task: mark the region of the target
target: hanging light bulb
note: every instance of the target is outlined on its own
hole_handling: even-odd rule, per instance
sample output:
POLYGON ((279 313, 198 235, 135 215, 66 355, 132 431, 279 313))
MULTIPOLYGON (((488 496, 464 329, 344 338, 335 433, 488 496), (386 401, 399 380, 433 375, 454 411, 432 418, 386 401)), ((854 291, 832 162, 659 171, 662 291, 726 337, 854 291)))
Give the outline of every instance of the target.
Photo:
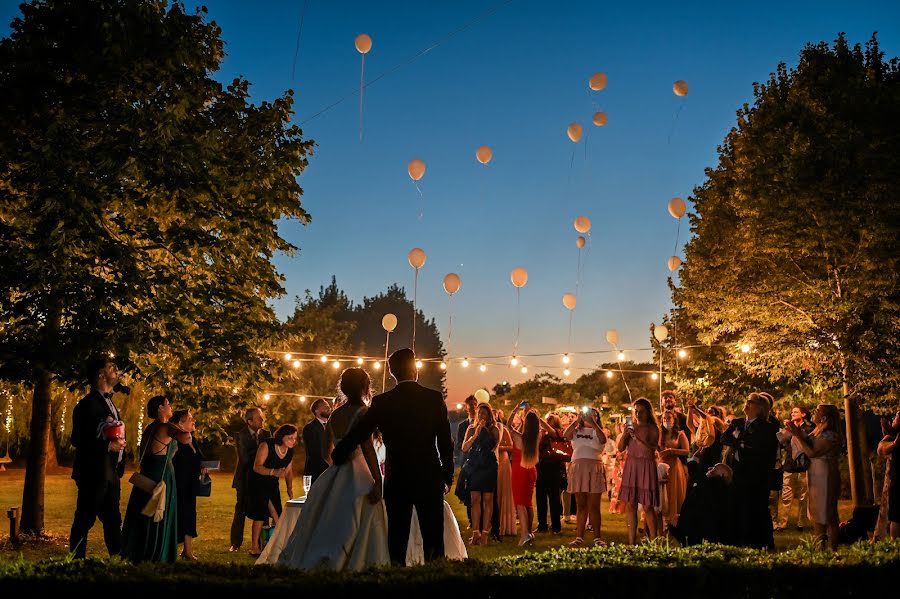
POLYGON ((295 369, 299 369, 301 366, 301 361, 299 360, 294 360, 293 363, 293 368, 295 369))
POLYGON ((678 351, 678 356, 679 358, 683 358, 687 357, 687 354, 686 350, 682 349, 678 351))
POLYGON ((658 376, 657 373, 652 373, 651 375, 651 379, 655 381, 658 380, 658 376))
POLYGON ((562 362, 565 364, 569 364, 570 362, 570 358, 567 352, 566 354, 564 354, 562 358, 562 362))
POLYGON ((265 393, 267 394, 264 394, 263 398, 265 401, 269 401, 271 399, 271 395, 269 393, 265 393))
POLYGON ((528 373, 528 369, 527 366, 522 366, 520 370, 520 371, 522 374, 526 374, 528 373))
POLYGON ((611 378, 614 376, 612 371, 608 371, 610 370, 606 371, 606 376, 607 378, 611 378))
POLYGON ((440 366, 441 370, 445 370, 447 369, 447 365, 446 362, 442 361, 440 364, 440 366))
POLYGON ((566 377, 570 376, 571 372, 570 369, 566 368, 563 372, 564 376, 566 377))
POLYGON ((332 362, 332 365, 333 369, 339 369, 340 367, 340 362, 336 360, 332 362))
POLYGON ((481 364, 479 367, 479 370, 482 372, 486 372, 487 368, 485 364, 481 364))
POLYGON ((466 368, 469 366, 469 362, 468 358, 464 358, 462 362, 462 367, 466 368))
POLYGON ((423 363, 421 360, 417 360, 415 363, 417 370, 422 368, 423 367, 423 363))
POLYGON ((327 363, 328 361, 328 357, 327 355, 323 355, 320 357, 320 361, 323 363, 327 363))
POLYGON ((305 403, 307 398, 303 395, 302 394, 299 398, 299 400, 301 403, 305 403))
POLYGON ((361 358, 357 358, 356 363, 359 365, 363 365, 364 363, 364 359, 360 357, 361 358))
POLYGON ((625 357, 625 353, 623 351, 619 351, 617 355, 618 362, 619 361, 624 361, 626 356, 625 357))
POLYGON ((290 361, 292 358, 292 354, 290 353, 285 353, 284 356, 285 361, 290 361))
POLYGON ((459 410, 461 410, 463 408, 463 404, 461 403, 457 403, 456 405, 456 409, 459 410))
POLYGON ((519 361, 516 356, 512 356, 511 360, 510 361, 510 365, 513 367, 517 366, 519 363, 519 361))
POLYGON ((740 346, 741 351, 744 353, 748 353, 751 351, 751 347, 749 343, 745 343, 740 346))
POLYGON ((381 368, 381 362, 379 361, 375 361, 373 365, 374 369, 376 370, 380 370, 381 368))

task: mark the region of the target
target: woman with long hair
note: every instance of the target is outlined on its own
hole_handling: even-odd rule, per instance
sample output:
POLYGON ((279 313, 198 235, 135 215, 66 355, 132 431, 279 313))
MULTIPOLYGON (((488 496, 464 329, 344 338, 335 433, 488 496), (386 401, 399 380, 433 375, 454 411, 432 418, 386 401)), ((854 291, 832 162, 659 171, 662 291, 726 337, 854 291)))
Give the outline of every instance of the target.
POLYGON ((786 420, 783 426, 798 440, 803 452, 811 459, 808 471, 808 514, 819 542, 823 547, 827 540, 833 552, 838 550, 838 500, 840 493, 840 476, 838 464, 841 450, 840 423, 840 412, 836 406, 829 404, 819 404, 812 414, 812 420, 816 428, 808 435, 791 420, 786 420))
POLYGON ((513 445, 511 467, 513 495, 520 526, 520 546, 532 543, 534 539, 533 528, 534 513, 533 506, 533 498, 537 475, 536 468, 541 431, 541 420, 535 410, 527 410, 524 417, 518 417, 519 427, 513 426, 519 411, 527 408, 527 402, 523 401, 511 413, 508 420, 508 428, 511 434, 513 445))
POLYGON ((589 515, 593 534, 593 544, 599 546, 602 542, 600 537, 601 525, 601 499, 607 488, 607 484, 602 457, 607 438, 603 431, 599 410, 591 409, 587 417, 581 415, 569 425, 565 432, 565 439, 571 442, 573 449, 568 487, 568 492, 575 497, 577 509, 576 537, 569 546, 577 547, 584 544, 584 537, 589 515))
POLYGON ((501 432, 500 441, 497 448, 498 466, 498 476, 497 501, 499 512, 500 536, 516 535, 516 513, 512 490, 511 477, 511 466, 510 455, 513 450, 513 444, 511 435, 505 423, 505 416, 502 410, 497 409, 495 414, 497 422, 501 432))
POLYGON ((626 516, 628 528, 628 543, 633 546, 637 541, 637 507, 639 503, 642 507, 650 540, 655 539, 658 533, 655 510, 660 504, 658 478, 655 456, 659 441, 659 427, 650 402, 645 398, 640 398, 633 403, 633 424, 627 425, 618 442, 619 451, 627 451, 622 477, 619 500, 626 505, 626 516))
POLYGON ((494 451, 500 440, 500 429, 495 421, 493 412, 487 402, 477 405, 475 422, 468 428, 462 447, 463 452, 468 454, 465 467, 468 477, 468 488, 470 492, 473 534, 470 540, 471 544, 487 545, 490 535, 491 521, 494 495, 497 489, 498 467, 497 458, 494 451))
POLYGON ((666 494, 666 508, 662 513, 662 530, 665 531, 668 524, 676 525, 681 506, 684 501, 687 490, 687 473, 685 465, 680 458, 689 456, 689 444, 685 433, 679 429, 678 422, 674 412, 667 411, 662 414, 662 432, 660 438, 659 459, 668 466, 667 482, 665 486, 666 494))

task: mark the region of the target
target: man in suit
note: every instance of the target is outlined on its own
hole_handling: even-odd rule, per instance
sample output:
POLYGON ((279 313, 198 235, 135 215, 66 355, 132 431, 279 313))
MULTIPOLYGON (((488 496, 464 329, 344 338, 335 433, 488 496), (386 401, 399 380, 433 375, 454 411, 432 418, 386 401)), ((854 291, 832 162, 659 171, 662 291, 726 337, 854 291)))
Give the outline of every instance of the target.
POLYGON ((425 561, 430 561, 444 556, 443 531, 443 495, 449 491, 453 476, 453 453, 447 409, 441 393, 418 385, 414 351, 402 348, 389 357, 390 372, 397 382, 394 388, 373 398, 371 406, 363 418, 359 420, 332 452, 333 463, 345 464, 353 450, 377 430, 381 431, 386 450, 384 493, 388 519, 388 545, 392 562, 401 566, 405 561, 413 506, 416 510, 422 536, 425 561))
POLYGON ((78 559, 86 557, 87 535, 98 517, 103 525, 105 543, 110 555, 119 555, 122 545, 120 502, 120 479, 124 471, 123 453, 126 443, 124 438, 108 442, 103 435, 103 427, 108 422, 120 420, 118 411, 112 402, 113 389, 118 381, 117 368, 110 358, 102 356, 90 360, 87 365, 87 377, 92 389, 75 407, 73 412, 71 441, 76 450, 72 474, 77 486, 76 507, 70 534, 70 549, 78 559))
POLYGON ((321 398, 314 401, 310 409, 315 418, 303 428, 302 435, 306 453, 306 459, 303 471, 305 475, 312 476, 312 483, 329 467, 323 456, 325 427, 332 411, 327 401, 321 398))
POLYGON ((268 430, 263 429, 264 415, 260 408, 255 407, 248 410, 245 415, 246 426, 241 429, 237 436, 236 444, 238 461, 235 469, 232 487, 236 490, 236 502, 230 536, 231 540, 230 552, 239 551, 244 535, 245 513, 245 498, 247 491, 249 469, 252 468, 259 442, 271 436, 268 430))
POLYGON ((776 460, 778 444, 776 436, 778 426, 769 420, 770 405, 768 399, 762 393, 750 393, 744 407, 745 418, 734 418, 722 438, 723 444, 734 449, 732 464, 734 474, 735 508, 737 541, 739 545, 774 550, 773 526, 768 506, 769 488, 769 478, 776 460))
MULTIPOLYGON (((462 451, 462 445, 469 426, 475 423, 477 400, 473 395, 470 395, 463 401, 468 414, 468 418, 458 423, 457 428, 456 448, 460 457, 460 467, 464 466, 467 458, 467 452, 462 451)), ((472 526, 471 507, 470 495, 467 488, 467 478, 464 471, 461 470, 457 483, 456 495, 465 506, 470 530, 472 526)))

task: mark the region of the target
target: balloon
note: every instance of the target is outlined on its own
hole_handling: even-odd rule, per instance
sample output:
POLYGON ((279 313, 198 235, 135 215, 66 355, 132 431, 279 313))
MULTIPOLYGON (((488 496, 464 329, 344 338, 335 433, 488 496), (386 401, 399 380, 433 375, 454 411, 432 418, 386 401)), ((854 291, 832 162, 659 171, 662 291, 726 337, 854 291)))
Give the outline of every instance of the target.
POLYGON ((483 164, 488 164, 492 159, 492 149, 488 146, 485 145, 480 147, 476 151, 476 157, 479 162, 483 164))
POLYGON ((578 236, 576 239, 576 246, 580 249, 584 247, 586 242, 585 238, 582 236, 578 236))
POLYGON ((410 177, 415 181, 419 181, 424 175, 426 168, 424 161, 418 159, 414 159, 409 162, 408 167, 408 172, 410 177))
POLYGON ((675 95, 681 97, 688 95, 688 85, 686 81, 682 80, 678 80, 673 84, 672 88, 675 95))
POLYGON ((608 119, 607 113, 602 111, 596 112, 593 116, 593 124, 597 126, 603 126, 607 123, 608 119))
POLYGON ((408 255, 408 262, 413 268, 417 270, 423 267, 426 261, 426 255, 424 251, 420 248, 413 248, 408 255))
POLYGON ((606 74, 601 72, 597 72, 590 78, 589 83, 590 88, 594 91, 599 91, 605 88, 608 82, 608 78, 606 74))
POLYGON ((589 218, 585 216, 580 216, 575 219, 574 223, 574 227, 578 233, 588 233, 591 228, 591 222, 589 218))
POLYGON ((355 39, 355 46, 359 53, 366 54, 371 50, 372 46, 372 40, 370 36, 366 34, 359 34, 355 39))
POLYGON ((675 197, 670 200, 668 204, 668 210, 671 216, 679 220, 686 212, 686 205, 683 199, 679 197, 675 197))
POLYGON ((564 306, 570 311, 575 309, 577 303, 577 299, 575 295, 571 293, 567 293, 563 295, 562 301, 564 306))
POLYGON ((664 325, 655 325, 653 333, 657 341, 661 343, 667 338, 668 334, 668 328, 664 325))
POLYGON ((522 267, 515 267, 511 272, 511 281, 514 286, 518 288, 524 287, 528 280, 528 273, 526 269, 522 267))
POLYGON ((478 389, 473 394, 476 399, 479 403, 489 403, 490 398, 490 394, 484 389, 478 389))
POLYGON ((386 332, 390 332, 394 331, 398 323, 397 318, 394 314, 389 313, 383 316, 382 325, 386 332))
POLYGON ((578 143, 581 138, 582 134, 582 127, 578 122, 570 123, 567 129, 567 134, 570 139, 573 143, 578 143))
POLYGON ((618 343, 619 337, 618 333, 616 329, 609 329, 606 333, 606 339, 609 344, 615 345, 618 343))
POLYGON ((457 292, 458 292, 461 286, 461 280, 458 274, 454 273, 449 273, 444 277, 443 282, 443 287, 446 293, 451 296, 457 292))
POLYGON ((676 271, 682 264, 682 260, 677 256, 671 256, 668 260, 667 264, 670 272, 676 271))

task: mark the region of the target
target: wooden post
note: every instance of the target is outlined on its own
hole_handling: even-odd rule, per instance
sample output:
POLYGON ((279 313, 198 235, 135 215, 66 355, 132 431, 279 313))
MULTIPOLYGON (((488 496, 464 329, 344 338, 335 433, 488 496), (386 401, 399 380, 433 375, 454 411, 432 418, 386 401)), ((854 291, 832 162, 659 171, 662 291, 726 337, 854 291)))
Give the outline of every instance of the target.
POLYGON ((17 544, 19 541, 17 534, 18 528, 18 524, 19 508, 15 507, 11 507, 7 512, 10 523, 10 544, 17 544))

